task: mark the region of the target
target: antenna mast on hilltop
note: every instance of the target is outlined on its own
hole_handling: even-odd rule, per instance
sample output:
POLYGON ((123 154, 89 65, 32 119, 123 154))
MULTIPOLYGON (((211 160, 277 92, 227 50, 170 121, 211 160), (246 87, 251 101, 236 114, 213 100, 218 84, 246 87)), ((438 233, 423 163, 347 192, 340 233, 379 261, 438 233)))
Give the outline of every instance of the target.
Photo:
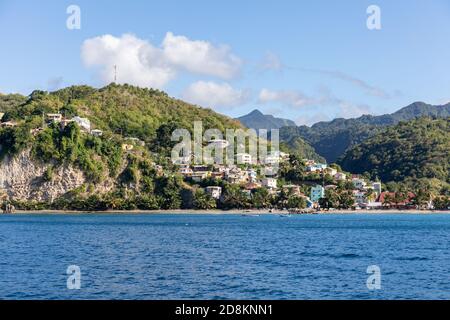
POLYGON ((114 83, 117 83, 117 65, 114 65, 114 83))

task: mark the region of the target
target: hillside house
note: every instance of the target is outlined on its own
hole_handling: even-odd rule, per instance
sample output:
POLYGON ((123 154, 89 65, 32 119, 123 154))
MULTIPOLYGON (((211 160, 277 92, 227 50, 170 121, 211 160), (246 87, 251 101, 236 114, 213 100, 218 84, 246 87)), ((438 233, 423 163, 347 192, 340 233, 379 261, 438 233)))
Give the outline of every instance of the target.
POLYGON ((218 186, 210 186, 206 187, 206 193, 210 195, 212 198, 216 199, 220 199, 222 192, 222 188, 218 186))
POLYGON ((101 137, 103 135, 103 131, 98 129, 94 129, 90 131, 91 135, 98 137, 101 137))
POLYGON ((82 130, 87 132, 89 133, 91 129, 91 125, 90 120, 86 118, 82 118, 78 116, 77 116, 73 118, 72 117, 72 121, 78 124, 82 130))
POLYGON ((353 178, 352 181, 354 188, 360 190, 364 190, 366 188, 367 184, 363 179, 357 178, 353 178))
POLYGON ((265 178, 261 180, 262 185, 267 188, 272 189, 277 189, 277 179, 273 178, 265 178))
POLYGON ((311 193, 310 197, 311 201, 316 202, 317 202, 322 198, 325 196, 325 191, 324 187, 320 186, 321 185, 316 185, 311 188, 311 193))
POLYGON ((240 153, 236 155, 236 158, 237 164, 252 164, 252 156, 250 154, 244 153, 240 153))
POLYGON ((58 113, 49 113, 45 115, 48 122, 52 122, 59 123, 61 122, 63 118, 62 119, 62 114, 58 113))
POLYGON ((345 181, 347 177, 346 174, 345 174, 341 172, 337 172, 334 176, 334 179, 338 181, 345 181))

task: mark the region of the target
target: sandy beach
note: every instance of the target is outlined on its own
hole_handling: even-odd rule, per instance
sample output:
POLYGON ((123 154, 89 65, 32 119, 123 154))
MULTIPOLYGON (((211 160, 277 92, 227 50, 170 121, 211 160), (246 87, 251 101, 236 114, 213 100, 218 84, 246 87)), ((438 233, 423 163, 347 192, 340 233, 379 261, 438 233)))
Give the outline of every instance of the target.
MULTIPOLYGON (((17 210, 14 214, 24 215, 29 214, 78 214, 82 215, 91 214, 155 214, 188 214, 211 215, 220 215, 233 214, 248 215, 279 214, 289 214, 288 210, 273 210, 270 212, 267 210, 249 209, 245 210, 184 210, 181 209, 177 210, 127 210, 89 211, 52 210, 31 210, 29 211, 17 210)), ((351 214, 448 214, 450 211, 430 210, 398 210, 388 209, 386 210, 343 210, 321 211, 317 214, 340 214, 344 215, 351 214)))

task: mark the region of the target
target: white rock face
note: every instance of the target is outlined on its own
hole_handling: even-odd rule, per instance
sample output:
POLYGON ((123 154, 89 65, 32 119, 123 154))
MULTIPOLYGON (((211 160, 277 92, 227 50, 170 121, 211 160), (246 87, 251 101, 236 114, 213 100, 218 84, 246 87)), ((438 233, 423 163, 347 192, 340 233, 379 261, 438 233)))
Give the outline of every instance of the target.
POLYGON ((71 166, 61 166, 53 169, 53 181, 45 181, 43 176, 50 164, 43 164, 33 160, 30 155, 30 151, 25 151, 18 155, 11 158, 7 156, 0 164, 0 188, 5 190, 10 199, 19 200, 51 201, 68 192, 69 191, 81 186, 86 182, 86 180, 82 171, 71 166))

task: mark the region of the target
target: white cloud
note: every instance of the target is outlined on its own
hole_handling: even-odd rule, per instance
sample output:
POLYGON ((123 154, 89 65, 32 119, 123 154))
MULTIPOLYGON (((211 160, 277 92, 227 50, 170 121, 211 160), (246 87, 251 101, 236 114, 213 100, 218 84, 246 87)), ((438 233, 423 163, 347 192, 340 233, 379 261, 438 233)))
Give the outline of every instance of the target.
POLYGON ((152 87, 161 88, 165 86, 169 81, 175 77, 176 72, 173 67, 167 64, 160 49, 154 47, 148 41, 142 40, 130 34, 126 34, 119 38, 110 35, 106 35, 86 40, 83 44, 81 53, 82 59, 87 67, 99 67, 100 77, 103 82, 108 83, 114 81, 114 66, 117 65, 118 69, 118 83, 128 83, 144 87, 152 87))
POLYGON ((260 91, 258 101, 260 103, 273 103, 271 102, 280 103, 288 106, 295 107, 301 107, 311 105, 314 101, 309 97, 302 93, 298 91, 274 91, 265 88, 260 91))
POLYGON ((211 81, 207 82, 203 81, 199 81, 190 85, 183 93, 183 99, 189 102, 203 106, 221 108, 225 107, 229 108, 238 106, 244 104, 248 98, 248 93, 242 90, 235 89, 227 83, 216 83, 211 81))
POLYGON ((162 45, 165 56, 169 62, 176 66, 183 68, 188 71, 200 74, 214 76, 225 79, 230 79, 239 73, 239 70, 242 63, 241 59, 231 53, 230 48, 224 45, 217 46, 217 47, 206 41, 193 41, 183 36, 176 36, 168 31, 162 45))
POLYGON ((114 81, 114 66, 117 65, 118 70, 117 83, 127 83, 145 87, 163 88, 168 82, 174 79, 180 70, 187 71, 192 73, 219 77, 224 79, 228 79, 236 75, 240 71, 241 60, 230 52, 229 48, 225 46, 215 46, 205 41, 192 41, 183 36, 176 36, 168 32, 160 47, 156 47, 148 41, 127 33, 118 38, 111 35, 105 35, 89 39, 84 42, 81 49, 81 56, 85 65, 90 68, 95 68, 104 84, 114 81))

